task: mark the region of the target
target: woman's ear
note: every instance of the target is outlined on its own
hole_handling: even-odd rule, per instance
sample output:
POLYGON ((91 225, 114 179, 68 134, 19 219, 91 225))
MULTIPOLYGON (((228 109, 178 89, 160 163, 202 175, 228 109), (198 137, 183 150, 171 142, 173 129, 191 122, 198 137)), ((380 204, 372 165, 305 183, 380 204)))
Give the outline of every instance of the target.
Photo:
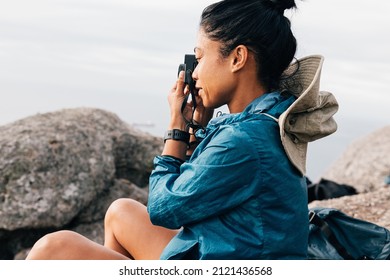
POLYGON ((248 58, 248 51, 247 47, 243 45, 238 45, 232 52, 232 72, 236 72, 240 70, 246 65, 248 58))

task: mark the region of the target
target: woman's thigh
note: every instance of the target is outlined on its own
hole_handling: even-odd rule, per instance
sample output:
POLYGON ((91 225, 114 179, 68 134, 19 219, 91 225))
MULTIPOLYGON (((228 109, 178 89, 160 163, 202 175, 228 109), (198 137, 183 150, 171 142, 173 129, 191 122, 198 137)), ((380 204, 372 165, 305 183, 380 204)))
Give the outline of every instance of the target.
POLYGON ((112 204, 106 213, 105 226, 105 242, 104 246, 94 242, 83 236, 75 232, 69 231, 59 231, 47 235, 38 240, 28 255, 27 259, 64 260, 62 259, 81 260, 127 259, 130 257, 136 259, 159 259, 163 250, 169 242, 178 232, 178 230, 172 230, 153 225, 151 222, 145 206, 142 204, 131 199, 119 199, 112 204))
POLYGON ((128 259, 127 257, 111 249, 104 247, 104 246, 94 242, 76 232, 64 230, 48 234, 37 241, 28 255, 26 259, 56 260, 105 260, 124 259, 128 259))

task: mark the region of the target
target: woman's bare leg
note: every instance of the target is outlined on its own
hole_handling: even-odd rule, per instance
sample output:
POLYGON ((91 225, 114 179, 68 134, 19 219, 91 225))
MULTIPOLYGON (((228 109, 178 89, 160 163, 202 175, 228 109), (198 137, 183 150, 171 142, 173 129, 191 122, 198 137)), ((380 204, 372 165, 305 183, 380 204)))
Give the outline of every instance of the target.
POLYGON ((59 231, 46 235, 37 241, 28 255, 27 260, 35 259, 48 260, 98 260, 129 259, 121 254, 94 242, 75 232, 69 231, 59 231))
POLYGON ((126 259, 130 258, 141 259, 158 259, 162 251, 172 238, 176 235, 178 231, 168 229, 151 224, 148 214, 144 205, 131 199, 119 199, 112 204, 106 213, 105 224, 105 242, 104 246, 96 243, 77 233, 69 231, 61 231, 49 234, 38 240, 28 255, 27 259, 31 259, 60 260, 65 259, 78 260, 82 259, 93 260, 116 259, 126 259))
POLYGON ((106 214, 105 221, 105 246, 114 250, 128 257, 136 259, 159 259, 163 250, 169 242, 178 232, 178 230, 172 230, 153 225, 151 222, 145 206, 137 201, 130 199, 118 199, 111 205, 106 214))

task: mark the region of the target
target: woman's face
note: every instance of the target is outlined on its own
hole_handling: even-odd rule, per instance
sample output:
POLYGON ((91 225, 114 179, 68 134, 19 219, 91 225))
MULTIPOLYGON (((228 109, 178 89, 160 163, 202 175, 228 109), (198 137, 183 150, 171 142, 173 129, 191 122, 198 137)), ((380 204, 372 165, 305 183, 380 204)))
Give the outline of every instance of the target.
POLYGON ((202 100, 203 104, 206 108, 217 108, 223 105, 230 103, 235 91, 235 83, 231 69, 231 60, 229 56, 227 58, 223 58, 220 52, 221 42, 210 40, 201 28, 198 33, 197 42, 195 49, 195 54, 198 64, 193 73, 193 78, 196 82, 196 87, 202 100))

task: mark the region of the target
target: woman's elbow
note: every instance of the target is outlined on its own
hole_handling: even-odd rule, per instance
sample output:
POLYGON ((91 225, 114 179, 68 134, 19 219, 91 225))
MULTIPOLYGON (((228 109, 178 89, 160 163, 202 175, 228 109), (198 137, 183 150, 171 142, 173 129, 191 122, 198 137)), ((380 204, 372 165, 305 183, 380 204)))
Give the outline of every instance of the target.
POLYGON ((158 209, 152 205, 148 204, 148 207, 147 207, 151 223, 154 225, 159 226, 170 229, 177 229, 181 228, 181 226, 175 217, 167 211, 159 207, 158 209))

